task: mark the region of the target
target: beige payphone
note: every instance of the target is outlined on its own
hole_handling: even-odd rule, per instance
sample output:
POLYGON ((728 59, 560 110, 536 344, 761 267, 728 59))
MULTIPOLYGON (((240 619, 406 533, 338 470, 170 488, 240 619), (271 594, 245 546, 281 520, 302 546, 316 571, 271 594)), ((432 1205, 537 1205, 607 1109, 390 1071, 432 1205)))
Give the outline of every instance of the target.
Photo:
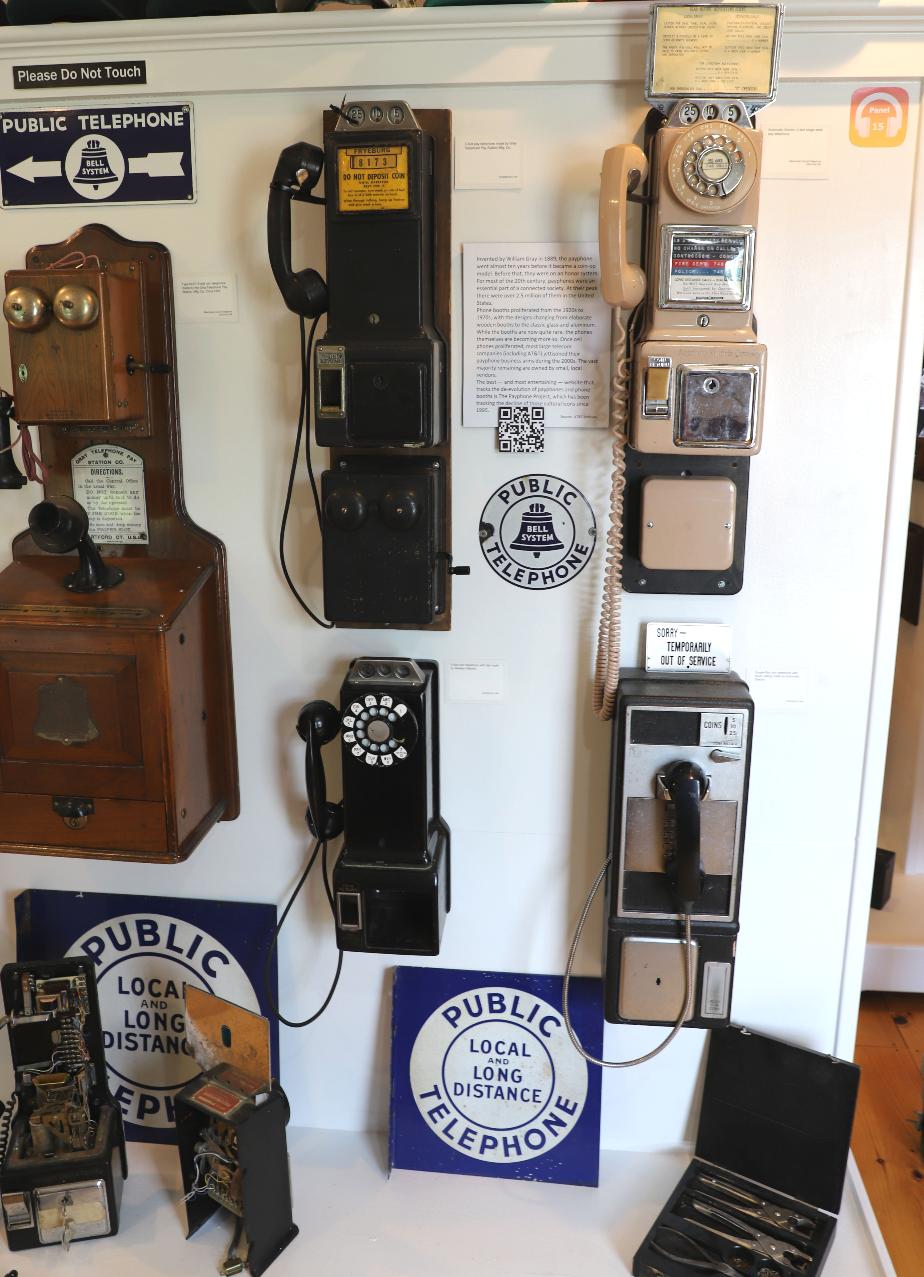
POLYGON ((614 476, 612 514, 595 699, 598 714, 611 717, 618 671, 619 592, 734 594, 742 585, 750 456, 760 451, 767 361, 751 304, 758 237, 761 137, 755 113, 775 97, 782 14, 780 5, 652 5, 645 95, 652 107, 645 129, 645 148, 629 142, 609 149, 603 159, 600 199, 601 290, 615 310, 617 345, 613 384, 614 476), (629 249, 629 205, 635 203, 642 209, 641 262, 636 264, 629 249))

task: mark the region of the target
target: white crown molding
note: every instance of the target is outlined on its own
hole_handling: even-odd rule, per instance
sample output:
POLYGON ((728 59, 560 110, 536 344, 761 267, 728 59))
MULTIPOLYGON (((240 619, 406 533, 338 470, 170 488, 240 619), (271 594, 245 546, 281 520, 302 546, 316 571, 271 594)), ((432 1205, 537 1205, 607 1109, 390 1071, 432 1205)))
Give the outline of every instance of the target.
MULTIPOLYGON (((649 4, 625 0, 621 2, 532 5, 484 5, 476 7, 287 14, 2 28, 0 36, 0 99, 23 107, 28 101, 60 100, 38 92, 12 92, 11 66, 16 63, 142 58, 148 62, 149 85, 75 91, 70 97, 114 98, 218 92, 462 84, 554 83, 641 80, 649 4)), ((827 78, 848 80, 882 76, 919 79, 924 69, 924 4, 899 0, 791 0, 786 9, 780 79, 827 78)))

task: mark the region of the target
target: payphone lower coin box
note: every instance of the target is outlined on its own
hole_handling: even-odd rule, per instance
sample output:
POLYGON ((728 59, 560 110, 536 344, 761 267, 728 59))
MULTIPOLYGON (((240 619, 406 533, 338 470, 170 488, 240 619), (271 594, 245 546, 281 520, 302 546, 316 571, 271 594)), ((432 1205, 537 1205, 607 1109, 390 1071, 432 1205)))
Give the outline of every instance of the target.
POLYGON ((701 1270, 739 1272, 744 1277, 783 1277, 796 1272, 816 1277, 822 1270, 833 1240, 846 1171, 860 1071, 856 1065, 735 1026, 712 1030, 694 1157, 632 1260, 633 1277, 687 1277, 701 1270), (713 1268, 709 1260, 727 1267, 713 1268))
POLYGON ((71 597, 60 585, 72 561, 60 556, 33 556, 16 561, 0 573, 0 850, 166 861, 183 860, 227 807, 220 762, 229 740, 216 649, 216 576, 211 564, 123 557, 124 580, 116 590, 71 597))
POLYGON ((437 955, 450 902, 449 831, 442 823, 433 831, 431 860, 425 865, 375 864, 357 863, 345 855, 338 860, 333 875, 338 946, 345 950, 399 954, 437 955))
POLYGON ((72 1243, 118 1233, 122 1189, 127 1169, 121 1110, 108 1093, 101 1026, 92 963, 84 958, 6 965, 1 975, 15 1081, 12 1108, 5 1113, 0 1188, 0 1200, 9 1249, 13 1251, 72 1243))

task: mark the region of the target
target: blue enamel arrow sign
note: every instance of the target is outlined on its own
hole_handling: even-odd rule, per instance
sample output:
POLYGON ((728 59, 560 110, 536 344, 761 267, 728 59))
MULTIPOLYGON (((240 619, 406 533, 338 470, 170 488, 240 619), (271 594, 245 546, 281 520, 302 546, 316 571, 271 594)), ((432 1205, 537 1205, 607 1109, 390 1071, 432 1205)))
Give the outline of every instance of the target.
POLYGON ((98 202, 117 204, 191 202, 195 197, 192 109, 189 104, 158 104, 87 106, 64 110, 47 109, 0 111, 0 194, 4 208, 71 205, 98 202))

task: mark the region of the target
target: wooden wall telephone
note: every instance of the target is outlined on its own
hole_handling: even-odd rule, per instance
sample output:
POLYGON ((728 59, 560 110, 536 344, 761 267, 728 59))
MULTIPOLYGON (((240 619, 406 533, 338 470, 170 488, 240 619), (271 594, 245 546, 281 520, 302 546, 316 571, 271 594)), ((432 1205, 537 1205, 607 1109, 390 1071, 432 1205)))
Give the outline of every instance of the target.
POLYGON ((595 681, 595 712, 612 717, 619 669, 620 592, 734 594, 742 587, 750 459, 761 447, 767 351, 759 341, 752 306, 762 140, 755 124, 756 111, 775 97, 782 16, 782 5, 653 5, 651 10, 646 97, 652 108, 645 129, 646 149, 628 142, 607 150, 602 165, 599 216, 601 291, 615 312, 617 338, 611 411, 614 472, 608 552, 595 681), (643 263, 630 260, 627 211, 632 200, 643 208, 643 263))
POLYGON ((192 523, 183 500, 170 257, 163 245, 125 240, 104 226, 92 224, 62 243, 31 248, 24 269, 7 271, 4 311, 9 327, 17 421, 41 427, 46 493, 13 546, 13 562, 0 573, 0 850, 169 862, 185 859, 216 820, 236 818, 239 806, 225 551, 221 541, 192 523), (78 560, 61 560, 72 549, 78 560))

